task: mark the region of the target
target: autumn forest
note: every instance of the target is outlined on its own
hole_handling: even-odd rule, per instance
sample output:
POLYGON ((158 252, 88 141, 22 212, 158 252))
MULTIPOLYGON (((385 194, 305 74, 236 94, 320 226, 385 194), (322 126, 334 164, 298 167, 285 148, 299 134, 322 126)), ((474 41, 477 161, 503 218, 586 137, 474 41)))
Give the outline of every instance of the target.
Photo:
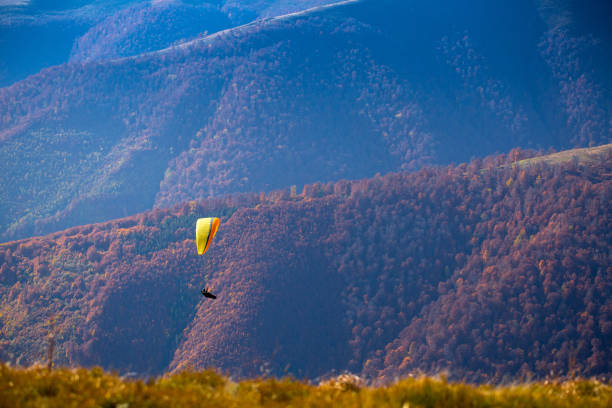
POLYGON ((215 367, 237 376, 255 376, 263 373, 314 378, 343 368, 373 378, 391 379, 417 372, 432 373, 447 371, 452 378, 479 382, 503 380, 505 376, 535 378, 571 372, 589 376, 607 374, 611 369, 610 252, 610 149, 601 155, 552 163, 528 158, 534 154, 521 150, 460 165, 380 176, 359 181, 306 185, 300 193, 294 187, 263 194, 240 194, 178 205, 108 222, 75 228, 45 236, 0 245, 1 275, 2 359, 27 364, 43 359, 51 319, 55 319, 60 364, 100 365, 108 369, 152 374, 192 367, 215 367), (193 227, 197 217, 216 214, 223 220, 213 248, 201 259, 195 251, 193 227), (212 304, 202 299, 198 291, 206 282, 220 298, 212 304))

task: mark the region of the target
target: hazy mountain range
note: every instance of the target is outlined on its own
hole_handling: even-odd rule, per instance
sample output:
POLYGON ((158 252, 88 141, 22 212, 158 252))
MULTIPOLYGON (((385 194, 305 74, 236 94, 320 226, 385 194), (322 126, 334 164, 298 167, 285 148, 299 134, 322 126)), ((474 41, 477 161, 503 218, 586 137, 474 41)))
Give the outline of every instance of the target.
POLYGON ((289 13, 332 2, 319 0, 290 1, 286 0, 198 1, 158 0, 152 1, 130 0, 2 0, 0 7, 0 86, 6 86, 50 66, 72 61, 110 59, 158 49, 223 29, 247 23, 256 19, 289 13))
MULTIPOLYGON (((103 20, 99 14, 115 3, 94 3, 64 12, 71 17, 84 10, 98 10, 96 23, 71 44, 72 62, 52 67, 0 90, 0 209, 0 227, 4 240, 45 233, 73 225, 105 220, 160 206, 227 193, 275 189, 319 181, 360 178, 396 170, 460 161, 517 147, 563 148, 610 142, 610 38, 595 10, 584 15, 572 7, 522 1, 502 2, 471 1, 470 7, 454 2, 409 2, 385 0, 348 2, 278 18, 271 18, 201 37, 197 29, 216 24, 214 30, 233 24, 228 4, 146 3, 127 5, 103 20), (176 40, 171 34, 200 37, 156 52, 151 50, 176 40), (119 58, 144 50, 145 54, 119 58)), ((279 3, 255 2, 249 5, 259 15, 281 8, 279 3)))

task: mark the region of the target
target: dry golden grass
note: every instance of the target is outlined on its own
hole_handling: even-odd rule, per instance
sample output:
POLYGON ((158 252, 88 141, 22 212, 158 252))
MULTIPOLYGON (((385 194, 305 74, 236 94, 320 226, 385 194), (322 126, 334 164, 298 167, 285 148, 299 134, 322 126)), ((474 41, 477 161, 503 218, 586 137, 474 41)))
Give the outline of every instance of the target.
POLYGON ((387 387, 369 387, 352 377, 339 378, 317 386, 289 379, 260 379, 235 382, 212 371, 186 372, 147 381, 137 380, 126 380, 97 368, 89 369, 61 369, 50 371, 40 366, 23 369, 0 365, 0 407, 115 407, 119 408, 150 407, 396 407, 539 407, 543 408, 562 407, 612 407, 612 387, 594 380, 576 380, 561 382, 542 382, 496 387, 484 385, 475 386, 425 377, 405 379, 387 387), (346 386, 341 385, 345 382, 351 383, 346 386))

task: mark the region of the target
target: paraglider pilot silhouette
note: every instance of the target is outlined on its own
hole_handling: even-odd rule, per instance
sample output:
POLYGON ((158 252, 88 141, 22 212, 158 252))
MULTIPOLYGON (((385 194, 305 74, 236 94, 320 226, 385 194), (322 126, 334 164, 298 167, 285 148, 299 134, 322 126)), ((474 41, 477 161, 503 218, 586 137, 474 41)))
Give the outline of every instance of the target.
POLYGON ((202 295, 207 298, 216 299, 216 295, 215 295, 208 291, 208 288, 205 288, 201 290, 202 295))
MULTIPOLYGON (((198 254, 203 255, 208 249, 212 240, 218 229, 220 221, 217 217, 211 218, 201 218, 196 221, 196 242, 198 254)), ((208 291, 208 287, 206 287, 200 291, 205 298, 216 299, 215 295, 208 291)))

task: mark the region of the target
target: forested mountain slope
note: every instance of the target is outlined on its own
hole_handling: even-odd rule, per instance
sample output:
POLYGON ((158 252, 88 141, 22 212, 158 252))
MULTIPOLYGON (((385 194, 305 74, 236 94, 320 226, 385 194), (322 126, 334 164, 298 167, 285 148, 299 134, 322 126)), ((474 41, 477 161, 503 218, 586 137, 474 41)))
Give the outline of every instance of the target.
MULTIPOLYGON (((610 142, 610 46, 605 30, 589 31, 589 19, 555 3, 544 8, 528 0, 507 2, 470 1, 470 7, 450 1, 438 2, 386 0, 349 2, 249 24, 136 57, 56 66, 0 91, 0 228, 4 240, 41 234, 76 225, 106 220, 184 201, 237 192, 264 191, 316 182, 361 178, 391 171, 417 169, 424 165, 467 161, 471 158, 509 150, 517 146, 557 149, 610 142)), ((107 45, 119 44, 119 50, 141 46, 136 35, 125 37, 137 43, 113 42, 112 32, 107 45)), ((143 24, 143 39, 157 28, 143 24)), ((133 12, 137 16, 154 16, 149 12, 133 12)))
POLYGON ((450 377, 481 381, 551 374, 610 375, 612 272, 610 267, 612 160, 609 146, 596 157, 558 160, 533 160, 519 165, 526 155, 520 152, 461 165, 394 174, 357 181, 307 185, 299 195, 292 188, 265 194, 244 194, 189 203, 108 222, 74 228, 42 237, 0 245, 0 359, 26 365, 43 357, 51 318, 56 319, 59 364, 98 365, 123 372, 156 373, 188 367, 214 367, 235 376, 252 376, 264 373, 312 378, 335 371, 347 370, 387 380, 419 371, 434 373, 447 369, 450 377), (197 255, 193 236, 196 218, 216 215, 223 219, 214 243, 204 258, 197 255), (202 298, 198 291, 206 284, 219 298, 214 301, 202 298))

